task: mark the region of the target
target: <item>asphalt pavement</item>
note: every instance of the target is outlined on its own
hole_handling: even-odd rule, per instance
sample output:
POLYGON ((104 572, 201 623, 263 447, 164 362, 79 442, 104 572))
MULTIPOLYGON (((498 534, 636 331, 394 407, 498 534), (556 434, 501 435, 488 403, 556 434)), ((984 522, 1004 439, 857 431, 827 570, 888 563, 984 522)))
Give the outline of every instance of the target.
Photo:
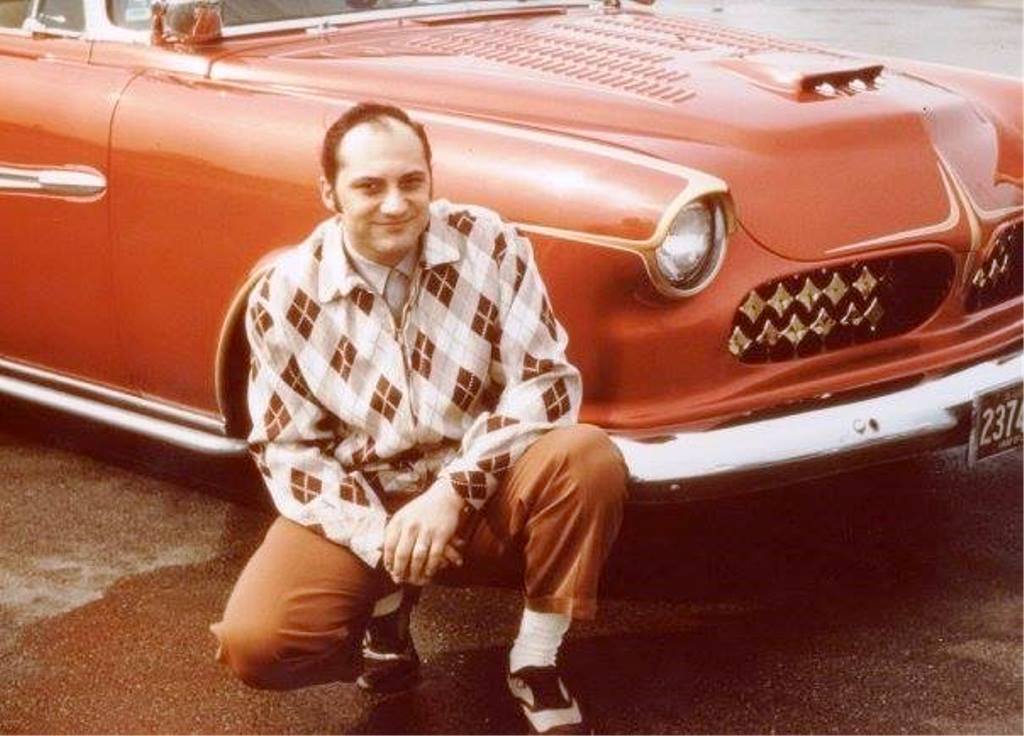
MULTIPOLYGON (((570 677, 601 732, 702 733, 1022 733, 1022 459, 1019 450, 968 469, 962 451, 949 451, 745 497, 660 511, 631 510, 610 563, 599 621, 573 628, 563 656, 570 677)), ((501 674, 520 605, 515 591, 491 589, 427 589, 413 626, 425 663, 425 682, 411 694, 391 699, 372 699, 341 683, 282 694, 254 691, 233 680, 214 661, 208 624, 217 618, 235 578, 271 520, 257 479, 246 463, 203 459, 13 402, 0 404, 0 732, 507 733, 522 727, 506 698, 501 674)), ((721 2, 686 3, 696 16, 812 40, 872 51, 925 58, 1019 75, 1021 6, 1014 2, 721 2), (914 27, 934 35, 910 39, 914 27)))
MULTIPOLYGON (((631 511, 609 566, 599 621, 573 628, 563 656, 570 676, 603 733, 1022 733, 1021 456, 1017 451, 969 469, 960 451, 950 451, 756 495, 665 511, 631 511)), ((0 517, 4 533, 0 547, 0 732, 509 733, 521 727, 505 696, 502 669, 520 603, 514 591, 493 589, 427 589, 413 628, 425 661, 425 681, 411 695, 377 701, 341 683, 282 694, 249 690, 213 662, 213 641, 205 627, 218 616, 231 585, 270 521, 256 480, 242 463, 204 460, 4 402, 0 465, 5 471, 0 517)))

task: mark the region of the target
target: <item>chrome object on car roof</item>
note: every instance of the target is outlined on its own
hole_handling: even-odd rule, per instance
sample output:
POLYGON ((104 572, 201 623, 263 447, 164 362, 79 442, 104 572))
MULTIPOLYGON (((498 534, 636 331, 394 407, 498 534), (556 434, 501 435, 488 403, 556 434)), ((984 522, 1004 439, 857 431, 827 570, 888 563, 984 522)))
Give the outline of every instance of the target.
POLYGON ((152 21, 152 42, 157 45, 180 43, 186 45, 200 45, 214 42, 220 39, 222 34, 221 0, 154 0, 151 5, 152 21))

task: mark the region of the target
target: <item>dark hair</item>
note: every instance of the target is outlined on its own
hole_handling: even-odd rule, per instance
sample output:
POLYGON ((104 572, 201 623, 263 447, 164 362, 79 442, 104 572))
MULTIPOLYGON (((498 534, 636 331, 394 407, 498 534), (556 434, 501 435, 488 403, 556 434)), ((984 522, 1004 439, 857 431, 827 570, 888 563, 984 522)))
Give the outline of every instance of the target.
POLYGON ((389 118, 410 127, 420 140, 428 167, 430 167, 432 151, 423 126, 411 119, 405 111, 393 105, 365 101, 357 104, 342 115, 332 124, 325 134, 321 154, 321 165, 324 177, 333 185, 339 169, 337 150, 342 139, 349 130, 363 123, 374 122, 380 124, 384 120, 389 118))

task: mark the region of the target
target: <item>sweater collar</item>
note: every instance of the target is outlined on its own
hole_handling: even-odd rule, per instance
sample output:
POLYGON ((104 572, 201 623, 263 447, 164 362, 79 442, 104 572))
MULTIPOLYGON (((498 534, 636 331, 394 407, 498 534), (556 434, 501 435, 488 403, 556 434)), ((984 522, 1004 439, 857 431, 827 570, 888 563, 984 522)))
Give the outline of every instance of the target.
MULTIPOLYGON (((342 223, 337 215, 322 222, 314 232, 314 237, 320 240, 314 252, 319 252, 318 299, 321 303, 348 296, 356 286, 373 291, 379 291, 374 284, 381 272, 363 268, 367 275, 360 274, 360 270, 346 251, 342 223)), ((437 200, 430 205, 430 216, 427 228, 422 235, 419 262, 423 268, 431 268, 459 260, 461 252, 453 237, 456 233, 448 226, 442 214, 448 204, 445 200, 437 200)), ((407 275, 411 275, 411 269, 401 268, 416 262, 406 258, 398 267, 407 275)))

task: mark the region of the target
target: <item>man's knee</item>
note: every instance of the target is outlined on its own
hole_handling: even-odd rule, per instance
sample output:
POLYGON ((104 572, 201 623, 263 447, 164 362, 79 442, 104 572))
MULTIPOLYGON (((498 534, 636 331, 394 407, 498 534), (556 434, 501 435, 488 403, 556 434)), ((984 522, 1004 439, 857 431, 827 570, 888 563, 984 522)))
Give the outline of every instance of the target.
POLYGON ((620 452, 601 428, 587 424, 580 424, 553 430, 551 439, 557 443, 557 459, 562 470, 573 482, 573 486, 580 491, 579 496, 582 502, 603 505, 620 505, 625 499, 627 488, 628 472, 620 452))
POLYGON ((224 664, 245 684, 258 689, 287 690, 328 681, 351 681, 358 675, 360 662, 358 647, 350 636, 305 636, 301 647, 292 646, 277 627, 254 621, 234 621, 229 619, 210 626, 218 641, 217 659, 224 664))
POLYGON ((252 622, 233 621, 229 619, 210 626, 211 630, 218 640, 217 659, 224 664, 243 682, 249 686, 264 689, 275 689, 272 683, 279 681, 279 673, 274 672, 279 644, 271 628, 252 622))

